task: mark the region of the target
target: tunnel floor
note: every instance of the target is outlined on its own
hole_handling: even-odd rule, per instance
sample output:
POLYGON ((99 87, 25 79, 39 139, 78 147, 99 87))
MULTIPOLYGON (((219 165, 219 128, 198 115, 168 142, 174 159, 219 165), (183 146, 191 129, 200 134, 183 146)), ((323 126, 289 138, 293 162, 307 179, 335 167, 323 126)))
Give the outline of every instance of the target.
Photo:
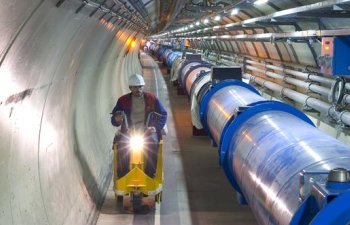
POLYGON ((158 96, 165 106, 168 112, 168 119, 167 124, 169 132, 164 138, 163 158, 164 174, 163 193, 162 202, 154 208, 150 209, 138 214, 123 210, 117 208, 114 198, 113 185, 111 184, 108 191, 97 222, 98 225, 110 225, 121 224, 126 225, 130 224, 139 225, 161 224, 172 225, 184 224, 189 225, 204 225, 208 224, 223 225, 229 224, 240 225, 253 225, 257 224, 248 206, 242 206, 237 203, 235 193, 226 178, 223 171, 218 163, 218 155, 217 148, 212 147, 208 137, 196 137, 192 136, 192 129, 190 111, 190 105, 187 96, 183 95, 177 95, 177 90, 170 82, 170 76, 167 72, 166 68, 159 62, 154 60, 151 56, 145 53, 141 53, 141 61, 146 82, 146 90, 151 91, 158 96))

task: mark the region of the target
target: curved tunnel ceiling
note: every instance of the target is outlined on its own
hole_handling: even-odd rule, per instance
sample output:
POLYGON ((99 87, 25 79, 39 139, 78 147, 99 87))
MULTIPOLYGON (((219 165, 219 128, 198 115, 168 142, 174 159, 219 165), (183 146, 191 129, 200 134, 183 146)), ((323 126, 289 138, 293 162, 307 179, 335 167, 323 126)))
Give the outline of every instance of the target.
POLYGON ((202 2, 196 3, 193 1, 188 1, 182 10, 177 16, 177 20, 169 26, 162 33, 151 36, 151 38, 172 42, 180 41, 186 38, 191 41, 191 48, 196 49, 207 50, 212 52, 244 55, 261 58, 318 67, 318 56, 320 52, 320 39, 322 36, 343 35, 348 35, 349 21, 349 1, 336 0, 320 1, 304 1, 270 0, 265 3, 259 4, 255 4, 256 1, 247 0, 243 1, 231 1, 231 4, 227 5, 229 1, 206 4, 202 2))
MULTIPOLYGON (((82 13, 88 15, 89 17, 98 16, 100 20, 103 19, 108 22, 126 27, 137 32, 145 34, 157 33, 170 25, 182 8, 185 1, 183 0, 179 1, 169 0, 164 1, 156 0, 103 0, 86 0, 82 1, 78 0, 71 0, 68 2, 74 2, 76 5, 74 9, 76 13, 82 13)), ((58 0, 55 6, 60 7, 67 0, 58 0)))

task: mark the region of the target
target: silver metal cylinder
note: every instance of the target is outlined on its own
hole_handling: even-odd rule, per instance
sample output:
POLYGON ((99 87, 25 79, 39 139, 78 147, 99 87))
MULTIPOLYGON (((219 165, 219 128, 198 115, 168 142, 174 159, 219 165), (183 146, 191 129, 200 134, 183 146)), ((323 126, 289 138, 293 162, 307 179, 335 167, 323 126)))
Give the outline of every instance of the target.
POLYGON ((348 170, 344 168, 335 168, 330 171, 328 175, 328 182, 349 182, 350 180, 350 175, 348 170))

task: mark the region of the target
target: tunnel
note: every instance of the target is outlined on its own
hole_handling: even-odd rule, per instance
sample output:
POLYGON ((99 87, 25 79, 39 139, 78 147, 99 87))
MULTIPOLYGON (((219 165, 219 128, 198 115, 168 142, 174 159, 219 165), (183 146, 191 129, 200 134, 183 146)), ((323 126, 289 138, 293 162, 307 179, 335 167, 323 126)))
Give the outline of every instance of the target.
POLYGON ((262 224, 349 224, 350 177, 349 98, 350 1, 346 0, 131 0, 55 0, 3 1, 0 11, 0 225, 174 224, 243 224, 247 225, 262 224), (112 111, 119 97, 130 92, 128 80, 132 74, 142 74, 146 82, 145 91, 153 93, 163 104, 168 114, 166 126, 167 134, 163 136, 163 168, 162 201, 144 212, 138 213, 118 209, 116 204, 114 171, 115 161, 113 140, 117 130, 110 122, 112 111))

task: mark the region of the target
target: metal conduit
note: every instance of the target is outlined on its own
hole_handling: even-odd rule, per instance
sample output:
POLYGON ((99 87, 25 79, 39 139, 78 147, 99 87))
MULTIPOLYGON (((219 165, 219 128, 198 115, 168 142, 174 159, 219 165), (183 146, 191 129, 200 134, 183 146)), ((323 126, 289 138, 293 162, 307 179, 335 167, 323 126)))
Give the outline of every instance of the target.
POLYGON ((243 78, 249 79, 273 91, 278 92, 287 97, 298 102, 314 109, 320 112, 328 115, 332 118, 339 122, 341 122, 349 126, 350 126, 350 112, 346 111, 341 111, 343 112, 336 111, 335 106, 332 105, 315 98, 309 96, 295 91, 284 87, 275 83, 268 81, 250 74, 245 74, 243 74, 243 78))
MULTIPOLYGON (((251 70, 254 71, 259 72, 273 78, 279 79, 291 84, 304 88, 305 90, 309 90, 327 97, 330 95, 331 90, 327 88, 308 82, 306 82, 293 78, 285 76, 261 69, 251 66, 247 65, 246 68, 251 70)), ((345 95, 343 99, 343 103, 350 104, 350 97, 349 95, 345 95)))
MULTIPOLYGON (((266 63, 262 63, 247 59, 241 59, 241 62, 249 63, 253 65, 258 65, 269 69, 282 71, 285 74, 290 74, 296 76, 305 80, 309 80, 324 84, 324 85, 331 86, 335 83, 334 79, 323 77, 310 73, 306 73, 298 71, 287 69, 266 63)), ((277 77, 278 74, 274 73, 270 71, 260 70, 259 72, 263 73, 272 77, 283 80, 289 83, 303 88, 325 96, 329 97, 331 90, 325 87, 320 86, 309 82, 305 82, 300 80, 288 77, 287 76, 277 77)), ((350 94, 345 94, 342 100, 342 103, 349 104, 350 102, 350 94)), ((345 88, 350 91, 350 83, 345 83, 345 88)))
MULTIPOLYGON (((263 66, 269 69, 282 71, 282 72, 286 74, 290 74, 296 76, 305 80, 309 80, 307 79, 314 81, 330 86, 332 86, 332 85, 335 81, 334 79, 323 77, 312 74, 302 72, 284 68, 273 65, 261 63, 251 60, 246 60, 245 62, 256 65, 263 66)), ((347 90, 350 90, 350 84, 346 84, 345 86, 347 90)))

